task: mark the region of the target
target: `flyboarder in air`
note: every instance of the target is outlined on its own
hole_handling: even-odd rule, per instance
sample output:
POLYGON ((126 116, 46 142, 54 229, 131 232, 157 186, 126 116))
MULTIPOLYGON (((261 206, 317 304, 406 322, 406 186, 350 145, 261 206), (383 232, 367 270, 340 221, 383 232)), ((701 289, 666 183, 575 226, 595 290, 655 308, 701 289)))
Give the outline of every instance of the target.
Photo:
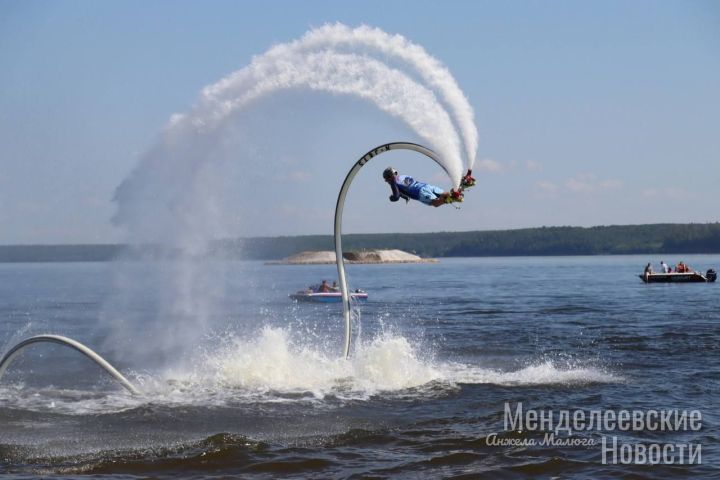
POLYGON ((392 167, 388 167, 383 172, 383 178, 390 186, 393 194, 389 197, 392 202, 395 202, 402 198, 407 201, 411 199, 417 200, 427 205, 436 207, 446 204, 463 201, 464 194, 463 192, 465 188, 475 185, 475 180, 471 175, 471 170, 462 178, 460 189, 451 189, 449 193, 440 188, 426 183, 420 182, 407 175, 399 175, 397 171, 392 167))

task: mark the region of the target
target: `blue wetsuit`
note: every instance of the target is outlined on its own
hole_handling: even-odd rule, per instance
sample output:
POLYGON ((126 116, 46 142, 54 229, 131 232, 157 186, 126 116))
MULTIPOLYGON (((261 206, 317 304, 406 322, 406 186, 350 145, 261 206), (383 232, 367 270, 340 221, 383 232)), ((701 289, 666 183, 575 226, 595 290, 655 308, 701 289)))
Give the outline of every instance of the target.
POLYGON ((395 201, 404 196, 420 201, 428 205, 434 200, 444 193, 444 189, 425 183, 416 181, 411 177, 407 175, 398 175, 394 181, 390 182, 393 194, 390 198, 391 201, 395 201))

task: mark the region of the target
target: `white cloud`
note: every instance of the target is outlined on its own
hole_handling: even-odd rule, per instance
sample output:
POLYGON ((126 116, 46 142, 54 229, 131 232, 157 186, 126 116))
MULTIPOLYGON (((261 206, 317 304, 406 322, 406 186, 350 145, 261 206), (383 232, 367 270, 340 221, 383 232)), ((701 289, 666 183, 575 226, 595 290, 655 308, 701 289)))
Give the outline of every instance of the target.
POLYGON ((659 190, 654 188, 648 188, 641 191, 643 196, 652 198, 657 196, 659 192, 659 190))
POLYGON ((475 162, 474 170, 478 170, 483 171, 496 173, 502 171, 502 165, 498 162, 492 159, 488 158, 484 158, 479 160, 475 162))
POLYGON ((594 186, 590 183, 581 179, 577 178, 570 178, 564 184, 566 188, 574 192, 587 193, 591 192, 595 190, 594 186))
POLYGON ((565 181, 564 185, 569 191, 580 193, 592 193, 607 190, 617 189, 623 186, 622 180, 614 179, 598 180, 597 175, 590 173, 580 173, 575 176, 565 181))
POLYGON ((544 191, 552 193, 556 192, 558 189, 557 185, 551 182, 545 181, 540 181, 536 183, 537 187, 544 191))
POLYGON ((612 179, 608 180, 602 181, 598 184, 601 189, 614 189, 622 187, 623 184, 621 180, 615 179, 612 179))
MULTIPOLYGON (((549 194, 557 194, 561 192, 570 192, 584 194, 589 194, 618 189, 623 186, 623 182, 618 179, 606 179, 602 180, 598 179, 596 175, 591 173, 580 173, 562 182, 554 182, 546 180, 539 181, 534 184, 536 188, 543 193, 545 198, 549 194)), ((651 192, 643 192, 650 196, 651 192)))
POLYGON ((542 166, 539 162, 532 160, 528 160, 524 163, 528 171, 538 171, 542 170, 542 166))
POLYGON ((307 172, 303 171, 294 171, 289 174, 289 176, 290 180, 303 183, 306 183, 310 181, 312 176, 307 172))
POLYGON ((687 190, 683 188, 679 187, 667 187, 665 188, 649 188, 642 190, 642 196, 649 198, 662 198, 681 199, 685 199, 691 197, 691 193, 687 190))

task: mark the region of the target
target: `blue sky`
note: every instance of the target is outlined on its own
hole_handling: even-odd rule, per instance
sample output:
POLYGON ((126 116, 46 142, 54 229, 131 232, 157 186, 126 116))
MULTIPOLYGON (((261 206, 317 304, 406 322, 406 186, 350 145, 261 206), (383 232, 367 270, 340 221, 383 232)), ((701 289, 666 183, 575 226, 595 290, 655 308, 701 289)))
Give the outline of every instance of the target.
MULTIPOLYGON (((720 155, 720 3, 712 1, 544 2, 317 2, 172 2, 0 1, 0 244, 25 243, 113 242, 123 240, 122 231, 111 224, 114 191, 156 140, 172 113, 190 111, 202 88, 243 67, 274 44, 290 41, 327 22, 375 26, 418 43, 448 66, 473 106, 480 135, 478 187, 469 193, 461 210, 389 203, 379 174, 388 162, 415 176, 443 184, 436 167, 400 156, 367 167, 350 191, 345 231, 365 232, 477 230, 539 226, 718 221, 720 155)), ((234 235, 331 233, 335 196, 345 172, 363 152, 386 141, 405 140, 406 129, 358 102, 302 94, 271 100, 260 106, 266 123, 277 117, 279 133, 312 122, 298 147, 310 152, 301 166, 282 173, 295 180, 289 186, 268 178, 261 194, 236 192, 227 200, 255 206, 241 220, 228 218, 234 235)), ((261 171, 277 171, 281 164, 255 165, 261 171)))

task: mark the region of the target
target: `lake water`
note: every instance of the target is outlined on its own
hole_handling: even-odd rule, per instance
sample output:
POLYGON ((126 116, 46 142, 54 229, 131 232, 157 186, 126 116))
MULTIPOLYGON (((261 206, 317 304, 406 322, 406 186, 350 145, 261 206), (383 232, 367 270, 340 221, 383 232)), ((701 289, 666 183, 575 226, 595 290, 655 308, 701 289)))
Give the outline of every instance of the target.
MULTIPOLYGON (((718 396, 720 389, 720 284, 644 284, 637 276, 649 260, 658 265, 661 257, 590 257, 443 259, 437 264, 403 265, 348 265, 350 287, 369 291, 369 301, 360 304, 350 360, 340 359, 343 330, 340 305, 294 304, 287 295, 312 283, 337 278, 334 266, 268 266, 255 262, 0 264, 0 345, 5 351, 29 336, 44 333, 62 334, 87 344, 125 374, 144 394, 134 397, 88 359, 65 347, 47 344, 30 346, 10 367, 0 382, 0 473, 13 478, 47 476, 260 478, 716 478, 720 475, 718 396), (653 445, 672 450, 675 465, 622 463, 623 457, 637 463, 639 450, 653 451, 653 445), (621 431, 613 420, 625 410, 649 421, 621 431), (580 431, 558 430, 556 437, 570 442, 544 441, 561 423, 566 410, 580 431), (611 456, 612 440, 633 449, 634 457, 611 456), (681 416, 657 429, 651 420, 654 412, 681 416), (595 411, 611 422, 605 430, 589 425, 595 411), (693 464, 678 464, 680 450, 689 461, 687 448, 693 448, 693 464), (520 402, 524 429, 519 430, 515 413, 520 402)), ((720 256, 663 257, 669 264, 683 260, 699 271, 720 267, 720 256)))

